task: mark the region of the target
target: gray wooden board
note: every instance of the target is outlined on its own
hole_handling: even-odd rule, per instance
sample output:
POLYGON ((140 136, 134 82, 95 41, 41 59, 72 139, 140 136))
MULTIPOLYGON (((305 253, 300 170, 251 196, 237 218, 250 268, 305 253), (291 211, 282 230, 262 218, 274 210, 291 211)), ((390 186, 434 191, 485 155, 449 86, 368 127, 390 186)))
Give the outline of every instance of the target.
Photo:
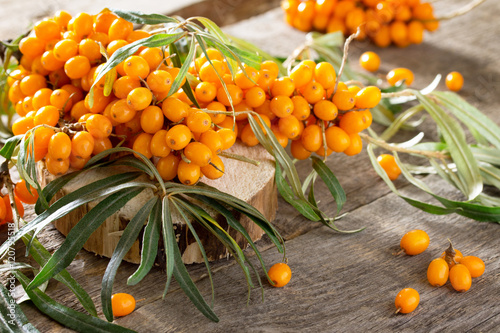
MULTIPOLYGON (((119 269, 113 292, 129 292, 139 300, 134 314, 116 319, 117 323, 141 332, 200 331, 212 332, 249 331, 253 332, 344 331, 496 332, 500 323, 500 268, 498 251, 499 225, 479 222, 458 216, 433 216, 414 209, 389 191, 372 169, 364 152, 355 157, 335 156, 328 162, 347 192, 348 198, 344 211, 350 213, 337 224, 345 229, 367 226, 365 231, 352 235, 339 235, 302 218, 281 199, 275 224, 287 239, 287 256, 294 275, 290 284, 280 289, 265 285, 265 299, 263 303, 258 288, 251 292, 250 303, 246 305, 247 289, 240 268, 230 259, 213 263, 216 298, 214 308, 221 320, 217 325, 202 317, 175 283, 164 301, 160 299, 164 281, 163 273, 155 269, 137 286, 126 286, 126 278, 136 269, 135 265, 124 263, 119 269), (429 262, 440 254, 446 246, 447 238, 451 238, 463 254, 480 256, 487 263, 484 276, 473 280, 472 289, 463 294, 455 292, 449 285, 435 289, 427 283, 425 273, 429 262), (426 230, 431 238, 430 248, 421 255, 393 257, 392 253, 397 250, 401 236, 406 232, 417 227, 426 230), (404 287, 413 287, 421 293, 421 303, 415 312, 407 315, 394 315, 394 296, 404 287)), ((465 74, 465 87, 460 93, 499 124, 500 84, 499 60, 500 46, 496 37, 500 32, 500 25, 494 23, 499 10, 497 2, 490 0, 465 16, 444 22, 437 32, 425 35, 424 44, 403 49, 394 48, 378 49, 367 43, 355 43, 351 49, 351 64, 356 67, 357 57, 365 50, 375 50, 382 58, 381 74, 395 67, 409 67, 416 73, 415 87, 422 87, 429 83, 437 73, 445 74, 455 69, 465 74)), ((285 56, 302 41, 304 34, 293 30, 284 24, 279 9, 225 28, 231 34, 248 39, 276 55, 285 56)), ((100 312, 100 282, 108 261, 83 251, 68 269, 92 296, 100 312)), ((21 306, 33 323, 41 332, 62 332, 69 331, 40 314, 30 303, 21 306)), ((47 291, 52 297, 81 311, 74 297, 59 282, 51 282, 47 291)), ((210 287, 203 264, 189 267, 190 273, 208 301, 210 296, 210 287)), ((265 240, 258 244, 268 265, 280 260, 282 256, 265 240)), ((53 251, 63 239, 52 227, 42 233, 42 242, 53 251)), ((459 197, 437 177, 426 177, 426 182, 443 194, 453 198, 459 197)), ((468 1, 441 0, 435 4, 439 14, 459 7, 468 1)), ((317 187, 317 196, 332 213, 335 206, 324 187, 317 187)), ((405 194, 418 198, 426 198, 403 180, 398 180, 397 184, 405 194)), ((437 131, 426 121, 421 129, 432 139, 437 131)), ((299 163, 298 170, 304 176, 309 170, 309 163, 299 163)), ((403 141, 412 135, 405 134, 395 139, 403 141)))

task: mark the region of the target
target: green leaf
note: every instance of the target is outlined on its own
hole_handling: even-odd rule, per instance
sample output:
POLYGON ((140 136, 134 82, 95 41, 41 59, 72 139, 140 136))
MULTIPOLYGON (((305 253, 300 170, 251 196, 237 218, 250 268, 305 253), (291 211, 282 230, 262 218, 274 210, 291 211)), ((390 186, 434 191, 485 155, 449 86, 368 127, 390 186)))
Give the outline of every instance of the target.
POLYGON ((128 278, 127 283, 129 285, 134 285, 141 281, 153 267, 158 251, 158 246, 161 228, 161 204, 159 198, 154 205, 149 216, 147 225, 144 230, 141 254, 141 261, 139 266, 135 272, 128 278))
MULTIPOLYGON (((40 193, 39 197, 41 196, 45 197, 46 202, 50 202, 56 193, 70 181, 80 174, 83 171, 76 171, 56 178, 46 185, 40 193)), ((42 202, 39 198, 35 205, 35 211, 38 216, 47 209, 43 207, 42 202)))
POLYGON ((137 239, 138 236, 143 227, 145 222, 153 207, 157 201, 157 197, 154 197, 144 204, 130 221, 124 230, 108 264, 106 271, 104 273, 102 282, 101 297, 102 309, 105 316, 108 321, 112 321, 113 317, 112 306, 111 302, 112 290, 115 276, 123 258, 127 253, 137 239))
POLYGON ((479 167, 480 169, 481 175, 485 181, 487 183, 500 189, 500 169, 493 166, 493 165, 486 163, 480 163, 479 167))
MULTIPOLYGON (((77 298, 87 312, 93 316, 97 316, 97 311, 91 297, 89 295, 73 277, 64 269, 56 275, 55 274, 54 279, 62 283, 68 287, 73 293, 77 298)), ((40 266, 44 266, 47 262, 50 259, 51 255, 47 249, 40 243, 36 237, 31 241, 32 245, 30 250, 30 254, 40 266)), ((22 237, 22 239, 25 245, 29 244, 31 240, 31 236, 29 234, 22 237)))
POLYGON ((452 92, 441 92, 437 91, 432 93, 451 112, 468 127, 474 129, 478 132, 497 148, 500 149, 500 127, 494 122, 458 95, 452 92))
POLYGON ((0 283, 0 330, 5 333, 32 333, 39 332, 28 320, 17 303, 12 297, 10 293, 2 283, 0 283))
POLYGON ((111 11, 121 17, 128 21, 136 24, 147 25, 154 25, 168 23, 178 23, 179 21, 177 19, 159 14, 145 14, 139 11, 126 11, 118 9, 111 9, 111 11))
MULTIPOLYGON (((49 208, 11 236, 12 241, 15 242, 25 235, 35 230, 35 235, 45 226, 55 220, 65 215, 84 204, 92 201, 101 196, 106 196, 125 188, 140 186, 151 186, 151 184, 140 182, 130 182, 141 175, 137 172, 132 172, 111 176, 97 181, 83 187, 73 192, 68 194, 57 201, 49 208)), ((0 256, 8 250, 8 241, 0 246, 0 256)), ((31 246, 27 245, 27 253, 31 246)))
MULTIPOLYGON (((171 57, 173 63, 176 67, 180 68, 179 72, 173 82, 168 94, 170 96, 178 91, 181 83, 184 79, 188 73, 189 67, 195 56, 195 52, 196 48, 193 37, 191 44, 189 52, 184 61, 184 64, 181 63, 179 51, 178 50, 174 43, 170 44, 170 54, 177 54, 171 57)), ((196 98, 190 85, 187 79, 182 88, 185 93, 190 100, 196 107, 201 108, 196 98)))
POLYGON ((242 63, 244 63, 247 65, 256 69, 260 69, 260 65, 262 58, 258 55, 252 52, 245 51, 231 45, 228 45, 223 43, 215 37, 209 34, 197 34, 202 37, 206 44, 213 47, 217 49, 226 57, 233 60, 237 61, 240 67, 243 68, 242 63))
POLYGON ((490 163, 494 165, 500 166, 500 149, 490 148, 481 148, 471 147, 471 150, 474 156, 478 161, 490 163))
POLYGON ((130 188, 114 193, 100 202, 93 208, 71 229, 62 245, 58 248, 28 286, 29 289, 34 289, 44 282, 48 280, 71 264, 76 256, 90 236, 107 218, 126 205, 126 203, 143 191, 143 188, 130 188))
POLYGON ((217 316, 206 302, 189 275, 189 274, 183 262, 178 246, 174 246, 174 254, 175 264, 173 274, 176 280, 179 284, 181 288, 192 302, 198 309, 199 311, 209 319, 215 322, 219 322, 219 318, 217 316))
MULTIPOLYGON (((185 35, 184 31, 179 33, 169 34, 163 33, 154 35, 150 37, 144 38, 124 46, 118 49, 110 58, 104 65, 95 79, 94 84, 98 82, 113 68, 130 56, 134 54, 140 47, 159 47, 169 45, 185 35)), ((91 92, 92 90, 94 85, 91 88, 91 92)))
POLYGON ((330 169, 326 165, 322 160, 317 157, 311 156, 313 168, 318 174, 322 179, 330 191, 337 204, 337 214, 339 213, 343 206, 346 200, 346 196, 345 192, 340 184, 338 180, 330 169))
POLYGON ((58 303, 38 289, 31 290, 27 290, 27 286, 30 281, 25 275, 19 272, 14 272, 16 278, 20 281, 34 305, 43 313, 63 325, 78 332, 87 333, 85 332, 102 333, 134 333, 135 331, 125 328, 115 324, 109 323, 96 317, 89 316, 58 303))
POLYGON ((465 188, 465 194, 470 200, 473 199, 482 192, 482 181, 478 166, 468 145, 465 139, 465 135, 461 127, 454 119, 449 116, 434 102, 429 98, 417 91, 413 91, 422 105, 423 105, 434 120, 439 128, 444 139, 448 146, 450 154, 457 167, 459 176, 462 181, 465 188))
POLYGON ((165 196, 162 201, 162 219, 161 217, 162 227, 163 241, 165 249, 166 269, 167 282, 164 291, 163 296, 164 298, 168 290, 173 273, 175 264, 174 251, 174 247, 178 246, 173 227, 172 218, 170 209, 169 200, 167 196, 165 196))
POLYGON ((24 135, 18 135, 10 138, 5 142, 3 146, 0 150, 0 155, 6 159, 6 160, 10 160, 16 147, 21 140, 23 136, 24 135))

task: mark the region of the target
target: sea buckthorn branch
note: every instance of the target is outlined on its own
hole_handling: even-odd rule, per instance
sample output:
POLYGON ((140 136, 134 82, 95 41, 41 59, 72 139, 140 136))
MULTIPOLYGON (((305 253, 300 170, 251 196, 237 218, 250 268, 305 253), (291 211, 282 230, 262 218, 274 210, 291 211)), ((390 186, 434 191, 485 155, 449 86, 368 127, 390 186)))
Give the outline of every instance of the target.
POLYGON ((399 152, 411 154, 418 155, 430 158, 444 159, 449 158, 449 155, 438 151, 425 151, 400 147, 386 142, 386 141, 374 138, 367 134, 363 133, 359 133, 359 136, 366 141, 387 150, 395 152, 399 152))
POLYGON ((341 79, 347 60, 348 56, 349 46, 352 41, 359 36, 360 32, 360 28, 358 27, 355 33, 350 35, 346 40, 344 44, 343 55, 340 68, 337 77, 333 92, 334 95, 337 90, 338 86, 338 85, 341 79))
POLYGON ((447 15, 440 16, 435 18, 435 21, 442 21, 452 19, 456 17, 461 16, 469 12, 486 1, 487 0, 474 0, 469 3, 456 11, 447 15))
POLYGON ((415 95, 413 91, 409 89, 406 89, 401 91, 388 93, 383 93, 381 94, 381 98, 387 98, 402 97, 413 96, 415 95))

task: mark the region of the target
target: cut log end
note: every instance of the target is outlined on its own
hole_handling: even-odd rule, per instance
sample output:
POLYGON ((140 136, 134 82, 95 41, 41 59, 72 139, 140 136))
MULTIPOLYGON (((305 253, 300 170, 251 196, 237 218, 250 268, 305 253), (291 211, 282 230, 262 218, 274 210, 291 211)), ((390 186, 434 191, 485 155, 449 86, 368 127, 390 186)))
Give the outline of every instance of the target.
MULTIPOLYGON (((233 195, 255 207, 270 221, 274 220, 277 208, 277 191, 274 179, 274 160, 261 146, 255 147, 247 147, 237 142, 230 150, 231 153, 245 156, 261 162, 259 166, 235 160, 222 157, 225 167, 225 175, 217 180, 201 179, 201 181, 223 192, 233 195)), ((84 249, 106 257, 111 256, 127 224, 141 206, 153 196, 152 190, 147 189, 133 199, 124 207, 103 222, 101 226, 92 234, 84 245, 84 249)), ((204 262, 199 246, 183 220, 173 212, 174 229, 183 260, 187 264, 204 262)), ((70 182, 54 196, 54 201, 71 192, 85 185, 102 178, 129 170, 122 167, 117 167, 113 169, 91 169, 70 182)), ((209 232, 195 222, 193 225, 202 243, 208 258, 211 261, 223 258, 228 255, 227 249, 209 232)), ((90 211, 98 202, 92 202, 78 208, 67 215, 54 222, 56 229, 66 236, 82 217, 90 211)), ((247 231, 253 241, 259 240, 264 233, 255 223, 245 216, 235 213, 236 217, 247 231)), ((140 263, 141 253, 142 231, 138 239, 124 258, 127 262, 140 263)), ((216 219, 223 228, 228 231, 242 248, 248 245, 242 235, 229 228, 223 216, 214 215, 216 219)), ((44 162, 39 162, 38 168, 42 188, 56 177, 47 172, 44 162)), ((164 267, 164 253, 161 237, 158 249, 157 264, 164 267)))

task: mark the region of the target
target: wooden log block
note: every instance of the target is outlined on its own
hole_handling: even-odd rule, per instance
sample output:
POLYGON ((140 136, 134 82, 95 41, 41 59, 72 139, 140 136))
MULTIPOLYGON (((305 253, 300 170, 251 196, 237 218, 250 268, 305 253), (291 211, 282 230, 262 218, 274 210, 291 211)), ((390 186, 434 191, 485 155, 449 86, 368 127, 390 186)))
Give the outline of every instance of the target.
MULTIPOLYGON (((277 208, 277 191, 274 179, 274 160, 261 146, 253 147, 247 147, 241 143, 237 143, 227 152, 244 156, 261 162, 258 166, 232 159, 221 157, 225 166, 225 175, 217 180, 200 179, 205 183, 218 189, 241 199, 255 207, 270 221, 274 220, 277 208)), ((84 249, 106 257, 111 257, 124 229, 140 207, 154 195, 150 189, 146 189, 133 199, 124 207, 103 222, 101 226, 93 233, 84 245, 84 249)), ((173 220, 176 236, 184 263, 199 263, 204 261, 198 245, 182 218, 173 212, 173 220)), ((56 194, 53 201, 91 182, 129 170, 122 167, 95 169, 87 171, 71 181, 56 194)), ((226 248, 210 233, 197 223, 193 223, 194 227, 205 249, 208 259, 212 261, 228 256, 226 248)), ((103 198, 98 198, 54 222, 56 229, 66 236, 82 217, 90 211, 103 198)), ((253 241, 259 240, 264 232, 248 218, 235 212, 236 217, 247 231, 253 241)), ((140 253, 142 238, 142 233, 123 260, 135 263, 140 263, 140 253)), ((213 214, 221 226, 226 229, 242 248, 248 245, 240 234, 229 228, 223 217, 218 214, 213 214)), ((40 182, 43 187, 56 177, 46 171, 44 162, 39 162, 38 167, 40 182)), ((163 266, 164 262, 163 245, 160 238, 157 260, 158 265, 163 266)))

